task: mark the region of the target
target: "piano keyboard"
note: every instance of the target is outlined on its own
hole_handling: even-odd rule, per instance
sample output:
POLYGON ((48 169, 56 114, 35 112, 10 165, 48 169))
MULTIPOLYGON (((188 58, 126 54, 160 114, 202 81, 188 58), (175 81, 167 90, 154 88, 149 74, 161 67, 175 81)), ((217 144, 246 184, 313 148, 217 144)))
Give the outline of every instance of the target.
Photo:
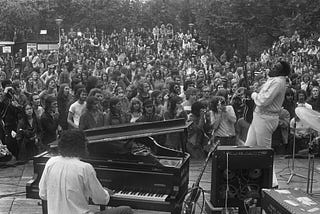
POLYGON ((113 190, 114 194, 114 195, 110 196, 113 198, 130 199, 140 200, 155 201, 164 202, 168 196, 168 194, 157 193, 147 192, 146 191, 130 190, 123 189, 121 190, 113 190))

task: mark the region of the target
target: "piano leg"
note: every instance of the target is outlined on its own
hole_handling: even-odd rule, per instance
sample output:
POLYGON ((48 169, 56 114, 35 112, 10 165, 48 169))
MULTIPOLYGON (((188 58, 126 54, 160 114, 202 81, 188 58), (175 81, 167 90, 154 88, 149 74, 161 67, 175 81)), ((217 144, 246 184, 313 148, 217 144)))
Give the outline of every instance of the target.
POLYGON ((46 200, 42 200, 41 202, 42 206, 42 212, 43 214, 47 214, 48 213, 47 208, 47 201, 46 200))

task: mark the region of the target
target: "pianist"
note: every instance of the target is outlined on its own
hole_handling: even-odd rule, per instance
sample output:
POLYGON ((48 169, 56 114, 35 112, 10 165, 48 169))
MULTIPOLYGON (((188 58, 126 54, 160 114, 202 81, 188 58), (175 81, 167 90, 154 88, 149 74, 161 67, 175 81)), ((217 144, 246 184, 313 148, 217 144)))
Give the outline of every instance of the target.
MULTIPOLYGON (((104 189, 98 180, 93 166, 88 163, 82 161, 78 158, 85 154, 86 148, 86 139, 83 131, 71 130, 63 132, 59 141, 58 146, 60 152, 60 156, 56 156, 49 159, 45 166, 39 185, 39 195, 42 200, 47 200, 48 208, 48 214, 91 214, 95 213, 89 210, 88 202, 90 197, 95 204, 107 205, 109 201, 112 191, 104 189)), ((120 207, 111 208, 104 211, 96 212, 100 214, 129 214, 133 213, 132 208, 125 206, 118 206, 120 207)))

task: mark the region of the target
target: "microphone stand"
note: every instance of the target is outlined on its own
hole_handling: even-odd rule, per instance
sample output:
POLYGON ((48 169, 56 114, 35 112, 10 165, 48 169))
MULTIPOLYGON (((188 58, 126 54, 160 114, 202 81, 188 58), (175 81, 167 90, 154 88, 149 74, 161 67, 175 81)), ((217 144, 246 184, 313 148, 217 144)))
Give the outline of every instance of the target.
POLYGON ((289 175, 289 177, 287 181, 287 184, 289 184, 294 176, 295 176, 307 179, 308 178, 295 172, 295 155, 296 139, 296 129, 297 117, 295 114, 294 129, 293 131, 294 135, 293 141, 292 158, 292 166, 290 170, 290 171, 291 172, 284 175, 289 175))
POLYGON ((314 169, 314 155, 313 153, 314 141, 311 140, 312 136, 310 133, 310 136, 308 148, 308 169, 307 186, 307 194, 312 194, 313 185, 314 169))

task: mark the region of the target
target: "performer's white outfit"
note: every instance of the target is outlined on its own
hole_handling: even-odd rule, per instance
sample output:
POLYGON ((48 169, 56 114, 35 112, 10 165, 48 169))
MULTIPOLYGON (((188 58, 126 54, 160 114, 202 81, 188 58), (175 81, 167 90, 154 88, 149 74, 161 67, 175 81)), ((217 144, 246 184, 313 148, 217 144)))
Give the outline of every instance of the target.
MULTIPOLYGON (((251 96, 254 101, 256 106, 255 110, 253 114, 253 119, 248 131, 247 138, 245 144, 247 146, 262 146, 266 147, 271 148, 272 140, 272 134, 276 129, 278 125, 279 121, 279 113, 283 103, 285 97, 286 85, 286 78, 283 76, 279 76, 275 77, 270 77, 267 81, 262 87, 259 93, 254 92, 251 96)), ((273 171, 273 186, 277 186, 278 184, 276 177, 273 171)))

